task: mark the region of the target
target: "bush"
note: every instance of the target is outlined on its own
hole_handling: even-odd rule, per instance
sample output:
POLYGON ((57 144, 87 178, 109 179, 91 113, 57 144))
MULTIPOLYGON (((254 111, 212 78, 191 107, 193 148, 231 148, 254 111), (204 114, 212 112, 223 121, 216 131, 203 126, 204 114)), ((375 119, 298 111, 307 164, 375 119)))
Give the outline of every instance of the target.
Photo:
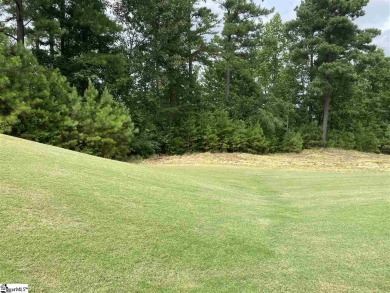
POLYGON ((303 140, 303 147, 307 149, 310 148, 320 147, 322 144, 322 131, 320 126, 318 126, 318 123, 314 121, 313 123, 302 125, 299 131, 303 140))
POLYGON ((361 136, 358 136, 357 138, 356 145, 356 149, 360 151, 369 152, 379 153, 379 141, 377 138, 374 133, 368 132, 361 136))
POLYGON ((224 152, 225 152, 230 148, 230 139, 233 133, 233 122, 229 117, 229 115, 227 111, 222 110, 220 111, 216 111, 213 115, 213 121, 215 128, 216 134, 218 138, 218 150, 224 152))
POLYGON ((390 125, 388 125, 384 136, 381 142, 381 146, 380 149, 382 153, 386 154, 390 154, 390 125))
POLYGON ((174 135, 169 138, 169 141, 166 147, 166 153, 170 155, 179 154, 183 154, 185 153, 187 149, 186 146, 186 142, 184 138, 180 136, 174 136, 174 135))
POLYGON ((147 130, 144 129, 144 131, 135 131, 133 140, 131 143, 131 149, 132 155, 137 155, 143 158, 144 158, 148 157, 154 154, 158 148, 158 143, 153 139, 153 135, 147 130))
POLYGON ((77 121, 73 117, 75 106, 79 100, 77 93, 68 83, 65 77, 60 74, 58 70, 49 70, 39 65, 33 55, 21 46, 11 47, 4 39, 0 38, 0 132, 40 142, 64 147, 68 147, 76 144, 77 139, 76 130, 77 121))
POLYGON ((198 129, 195 117, 193 116, 189 116, 184 122, 182 127, 180 130, 182 136, 184 136, 184 143, 185 141, 184 147, 186 152, 192 152, 196 150, 196 146, 198 138, 198 129))
POLYGON ((209 151, 213 152, 222 151, 228 151, 231 147, 230 141, 232 136, 232 121, 226 111, 220 110, 222 111, 210 112, 204 112, 199 115, 197 125, 198 132, 197 137, 198 137, 197 142, 198 141, 197 145, 200 151, 209 151))
POLYGON ((51 70, 39 65, 36 59, 30 52, 19 45, 12 47, 0 35, 0 132, 40 142, 68 148, 108 158, 119 159, 125 159, 130 151, 130 145, 134 131, 134 127, 127 109, 123 104, 116 102, 110 94, 105 90, 101 96, 91 83, 85 93, 83 100, 78 96, 76 90, 70 86, 65 77, 60 74, 58 70, 51 70))
POLYGON ((113 97, 105 90, 99 98, 99 93, 89 81, 89 85, 84 94, 84 99, 80 105, 77 116, 78 126, 77 124, 78 138, 78 143, 75 150, 107 158, 123 160, 127 158, 131 151, 130 147, 134 132, 134 126, 131 120, 129 112, 125 106, 118 102, 114 101, 113 97))
POLYGON ((382 143, 380 149, 381 153, 385 154, 389 154, 390 156, 390 140, 389 140, 386 142, 382 143))
POLYGON ((356 145, 356 149, 360 151, 369 152, 379 153, 379 149, 380 143, 374 132, 372 129, 363 127, 358 125, 357 130, 355 134, 356 145))
POLYGON ((344 131, 332 130, 329 134, 328 146, 331 147, 346 149, 354 149, 356 144, 355 137, 353 133, 346 131, 344 131))
POLYGON ((293 152, 298 153, 302 151, 303 147, 303 140, 301 135, 297 132, 288 132, 284 135, 282 145, 282 150, 285 152, 293 152))
POLYGON ((205 130, 202 136, 202 147, 201 149, 205 151, 209 151, 214 152, 218 151, 219 145, 219 140, 215 130, 211 127, 213 126, 207 125, 205 130))
POLYGON ((244 151, 249 153, 258 154, 267 153, 269 148, 269 144, 265 137, 262 129, 259 124, 256 124, 252 126, 249 126, 247 132, 246 145, 244 151))
POLYGON ((247 128, 245 122, 241 120, 237 120, 239 121, 234 122, 231 136, 230 140, 231 150, 233 152, 243 152, 245 149, 247 134, 247 128))

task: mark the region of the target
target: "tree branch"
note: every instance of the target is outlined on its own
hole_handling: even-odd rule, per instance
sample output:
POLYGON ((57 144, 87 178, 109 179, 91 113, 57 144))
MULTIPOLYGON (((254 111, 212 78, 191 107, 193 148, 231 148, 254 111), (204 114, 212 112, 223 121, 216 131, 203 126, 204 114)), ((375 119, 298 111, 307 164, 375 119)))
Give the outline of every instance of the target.
POLYGON ((0 29, 0 33, 2 33, 9 37, 14 38, 12 39, 16 40, 18 39, 14 36, 4 31, 4 29, 0 29))
POLYGON ((17 19, 13 16, 3 21, 0 20, 0 22, 5 23, 9 22, 9 21, 17 19))

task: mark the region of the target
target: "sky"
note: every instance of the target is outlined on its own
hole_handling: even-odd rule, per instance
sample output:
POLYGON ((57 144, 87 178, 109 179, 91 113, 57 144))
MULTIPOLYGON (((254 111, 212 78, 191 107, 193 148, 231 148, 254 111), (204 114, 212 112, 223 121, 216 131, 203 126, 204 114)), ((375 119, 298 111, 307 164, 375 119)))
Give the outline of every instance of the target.
MULTIPOLYGON (((385 50, 386 55, 390 57, 390 0, 370 0, 369 4, 365 7, 366 15, 356 20, 356 23, 362 28, 379 28, 383 33, 375 39, 374 43, 385 50)), ((300 4, 301 0, 264 0, 264 3, 260 0, 253 0, 267 8, 275 7, 275 12, 279 12, 284 21, 292 20, 295 16, 294 8, 300 4)), ((211 0, 207 0, 207 6, 217 12, 219 9, 217 4, 211 0)))

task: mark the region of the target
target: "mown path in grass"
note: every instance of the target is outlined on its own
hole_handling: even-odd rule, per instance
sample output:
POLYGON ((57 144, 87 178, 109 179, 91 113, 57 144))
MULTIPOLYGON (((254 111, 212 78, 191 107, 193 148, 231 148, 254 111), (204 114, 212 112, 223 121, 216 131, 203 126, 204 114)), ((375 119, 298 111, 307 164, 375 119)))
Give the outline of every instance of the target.
POLYGON ((1 182, 0 187, 1 206, 0 215, 0 282, 17 283, 28 283, 34 292, 107 292, 111 290, 126 292, 152 291, 245 292, 314 292, 354 292, 390 291, 390 234, 389 230, 390 210, 390 173, 360 173, 346 174, 303 171, 263 170, 253 167, 207 166, 146 166, 115 162, 0 135, 1 182))
POLYGON ((242 183, 241 190, 255 186, 269 192, 261 197, 267 200, 266 208, 262 207, 258 210, 249 203, 245 210, 253 212, 255 218, 245 217, 251 224, 264 211, 262 220, 269 224, 263 236, 273 254, 268 259, 257 263, 252 270, 251 281, 255 280, 260 291, 314 292, 312 291, 335 292, 357 291, 366 292, 378 291, 385 292, 390 291, 390 174, 350 174, 307 172, 287 172, 271 170, 266 171, 253 168, 236 168, 176 166, 162 167, 160 168, 175 173, 179 170, 198 181, 207 180, 217 177, 228 190, 242 183), (202 168, 209 170, 201 172, 202 168))

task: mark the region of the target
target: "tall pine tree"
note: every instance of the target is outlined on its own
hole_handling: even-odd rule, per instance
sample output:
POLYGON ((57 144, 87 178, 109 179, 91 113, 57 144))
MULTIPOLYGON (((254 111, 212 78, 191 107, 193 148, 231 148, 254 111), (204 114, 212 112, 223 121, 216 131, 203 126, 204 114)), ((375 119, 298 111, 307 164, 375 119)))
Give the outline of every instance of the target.
POLYGON ((372 38, 379 34, 379 30, 371 29, 362 30, 353 22, 357 18, 364 15, 364 7, 369 0, 304 0, 296 10, 297 18, 289 23, 289 30, 296 36, 296 43, 293 47, 295 57, 295 61, 306 63, 310 77, 310 85, 309 89, 312 95, 318 98, 322 105, 322 143, 325 147, 327 142, 328 122, 331 103, 338 103, 346 96, 351 95, 351 85, 355 78, 355 68, 353 63, 360 55, 374 50, 376 46, 370 45, 372 38))

